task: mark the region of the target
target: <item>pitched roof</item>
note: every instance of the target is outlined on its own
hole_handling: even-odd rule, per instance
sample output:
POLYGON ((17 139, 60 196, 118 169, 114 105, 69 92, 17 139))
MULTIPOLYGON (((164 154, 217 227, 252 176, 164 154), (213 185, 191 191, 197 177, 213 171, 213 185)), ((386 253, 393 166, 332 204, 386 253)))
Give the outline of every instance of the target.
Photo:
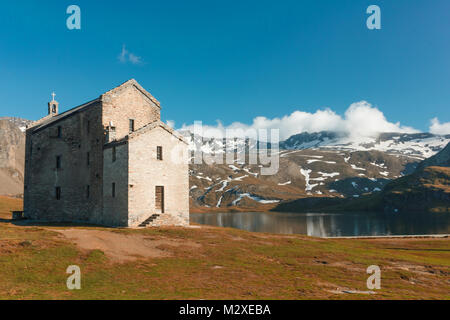
POLYGON ((66 111, 55 116, 49 117, 48 116, 34 122, 29 125, 28 128, 32 128, 32 132, 36 132, 41 130, 49 125, 74 114, 85 109, 102 100, 103 96, 107 95, 112 94, 126 87, 131 85, 133 86, 153 102, 157 107, 161 108, 159 101, 156 99, 147 91, 134 79, 131 79, 108 91, 103 94, 98 98, 66 111))
POLYGON ((102 96, 112 94, 116 92, 121 90, 123 88, 132 85, 148 98, 159 107, 161 107, 159 101, 155 98, 147 91, 134 79, 131 79, 114 88, 102 94, 102 96))
POLYGON ((162 128, 187 145, 188 144, 182 135, 181 135, 173 129, 163 122, 159 120, 151 122, 126 136, 118 140, 115 140, 105 144, 104 147, 105 149, 109 148, 126 143, 130 140, 135 138, 158 127, 162 128))
POLYGON ((94 105, 95 103, 100 101, 100 97, 96 99, 86 103, 59 114, 55 116, 49 117, 46 120, 46 117, 45 117, 30 124, 29 127, 33 129, 33 132, 37 132, 51 124, 52 124, 58 121, 74 114, 80 111, 84 110, 90 106, 94 105))
POLYGON ((186 144, 188 144, 185 140, 182 135, 181 135, 173 129, 163 122, 159 120, 154 121, 148 124, 129 134, 128 138, 129 140, 154 129, 158 127, 160 127, 168 132, 178 139, 186 144))

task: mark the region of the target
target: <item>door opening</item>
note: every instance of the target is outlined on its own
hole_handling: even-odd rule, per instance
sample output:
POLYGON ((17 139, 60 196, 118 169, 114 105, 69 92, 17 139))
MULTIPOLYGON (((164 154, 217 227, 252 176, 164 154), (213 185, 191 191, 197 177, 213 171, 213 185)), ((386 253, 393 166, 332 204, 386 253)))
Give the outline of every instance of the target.
POLYGON ((156 186, 155 195, 155 209, 157 213, 164 213, 164 187, 162 186, 156 186))

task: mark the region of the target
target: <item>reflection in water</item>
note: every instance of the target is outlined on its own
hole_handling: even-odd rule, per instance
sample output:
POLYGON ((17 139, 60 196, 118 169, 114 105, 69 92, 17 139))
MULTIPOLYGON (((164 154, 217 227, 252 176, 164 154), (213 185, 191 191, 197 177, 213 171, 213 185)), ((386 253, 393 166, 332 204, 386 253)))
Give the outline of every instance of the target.
POLYGON ((434 234, 450 234, 450 215, 433 213, 413 214, 358 213, 334 214, 308 213, 246 212, 238 213, 220 213, 190 214, 191 222, 208 225, 237 228, 249 231, 288 234, 304 234, 317 237, 356 236, 434 234))

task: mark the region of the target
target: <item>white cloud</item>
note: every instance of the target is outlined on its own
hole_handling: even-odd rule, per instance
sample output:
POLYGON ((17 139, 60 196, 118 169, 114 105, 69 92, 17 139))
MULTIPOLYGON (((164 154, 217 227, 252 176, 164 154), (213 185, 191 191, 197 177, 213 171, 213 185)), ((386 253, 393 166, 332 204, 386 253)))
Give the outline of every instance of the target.
POLYGON ((131 53, 129 55, 129 61, 134 64, 141 64, 142 62, 142 61, 141 57, 135 55, 131 53))
POLYGON ((450 134, 450 122, 442 123, 441 124, 438 118, 434 118, 431 120, 431 124, 429 128, 429 132, 435 134, 441 135, 445 135, 450 134))
POLYGON ((365 101, 360 102, 354 103, 349 107, 345 113, 345 131, 354 136, 374 136, 381 132, 390 132, 413 133, 420 132, 411 127, 401 126, 399 122, 395 123, 389 122, 381 111, 365 101))
POLYGON ((126 49, 125 45, 123 45, 121 53, 118 57, 119 61, 123 63, 126 63, 127 59, 128 51, 126 49))
POLYGON ((167 120, 166 123, 170 128, 175 128, 175 121, 171 120, 167 120))
POLYGON ((135 65, 138 65, 143 63, 142 58, 132 53, 127 50, 125 45, 123 45, 122 50, 118 58, 121 63, 125 63, 129 62, 135 65))
MULTIPOLYGON (((295 134, 306 132, 333 131, 357 137, 370 137, 375 136, 379 133, 384 132, 414 133, 419 131, 411 127, 403 126, 398 122, 394 123, 389 122, 381 111, 366 101, 351 104, 343 116, 339 115, 329 108, 312 113, 300 111, 295 111, 289 115, 278 118, 270 119, 262 116, 256 117, 251 125, 235 122, 228 126, 224 126, 219 120, 216 126, 211 126, 203 125, 203 132, 206 132, 205 136, 216 137, 224 135, 225 129, 241 129, 245 131, 253 129, 280 129, 280 139, 284 140, 295 134)), ((193 129, 193 125, 183 125, 181 129, 193 129)))

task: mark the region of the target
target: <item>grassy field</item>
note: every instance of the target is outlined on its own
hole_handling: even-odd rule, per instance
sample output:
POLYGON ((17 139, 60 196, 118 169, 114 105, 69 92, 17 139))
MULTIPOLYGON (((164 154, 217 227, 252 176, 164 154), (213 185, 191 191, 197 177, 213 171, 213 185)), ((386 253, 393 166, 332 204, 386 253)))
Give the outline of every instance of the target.
POLYGON ((262 234, 230 229, 206 227, 186 228, 114 229, 91 226, 69 226, 27 225, 23 223, 10 221, 10 210, 21 209, 21 200, 0 198, 0 299, 450 299, 450 239, 326 240, 301 236, 262 234), (66 270, 69 265, 79 265, 82 273, 82 290, 69 291, 66 287, 66 270), (369 265, 378 265, 381 269, 381 289, 369 294, 366 285, 367 275, 366 270, 369 265), (358 293, 345 293, 349 289, 358 293))

